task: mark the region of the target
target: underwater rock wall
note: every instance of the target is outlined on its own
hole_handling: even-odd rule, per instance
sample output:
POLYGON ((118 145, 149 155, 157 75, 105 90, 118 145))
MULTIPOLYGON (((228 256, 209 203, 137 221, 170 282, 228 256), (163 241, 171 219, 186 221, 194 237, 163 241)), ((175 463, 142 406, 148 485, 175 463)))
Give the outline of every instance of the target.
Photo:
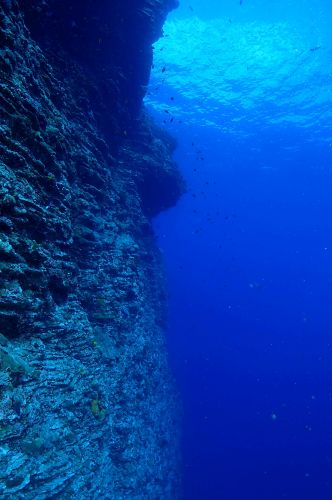
POLYGON ((179 447, 179 412, 177 398, 169 373, 163 332, 165 325, 165 293, 161 263, 151 227, 151 216, 174 204, 183 191, 183 184, 171 157, 174 146, 171 139, 153 125, 141 107, 152 58, 151 43, 158 37, 167 11, 176 5, 165 0, 100 1, 2 0, 0 12, 0 497, 14 499, 78 498, 83 499, 119 498, 176 499, 180 494, 179 447))

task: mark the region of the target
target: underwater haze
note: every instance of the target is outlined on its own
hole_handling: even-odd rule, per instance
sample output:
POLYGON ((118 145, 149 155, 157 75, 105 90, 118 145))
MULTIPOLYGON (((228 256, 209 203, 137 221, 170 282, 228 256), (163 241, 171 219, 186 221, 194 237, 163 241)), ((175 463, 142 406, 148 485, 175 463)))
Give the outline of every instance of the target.
POLYGON ((242 0, 183 0, 164 26, 164 36, 154 47, 154 65, 146 102, 157 122, 178 138, 176 158, 187 182, 187 192, 178 205, 155 219, 155 226, 167 269, 170 298, 168 342, 172 365, 182 396, 184 409, 183 452, 185 499, 258 500, 330 500, 332 496, 332 329, 331 303, 332 269, 332 66, 331 4, 325 0, 242 0))

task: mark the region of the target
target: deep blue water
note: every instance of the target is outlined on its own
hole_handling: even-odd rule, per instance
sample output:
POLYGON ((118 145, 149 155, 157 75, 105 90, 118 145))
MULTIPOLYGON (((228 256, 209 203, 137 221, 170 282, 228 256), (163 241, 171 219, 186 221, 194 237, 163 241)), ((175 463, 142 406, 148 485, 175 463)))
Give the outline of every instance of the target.
POLYGON ((178 138, 176 158, 187 182, 188 192, 176 207, 156 219, 155 226, 167 269, 170 305, 168 338, 171 362, 182 395, 184 410, 183 442, 185 499, 268 500, 327 500, 332 498, 332 328, 331 302, 332 272, 332 40, 330 33, 332 10, 328 2, 244 0, 241 6, 237 0, 194 0, 190 3, 184 1, 165 26, 165 37, 156 44, 154 69, 147 102, 158 123, 178 138))

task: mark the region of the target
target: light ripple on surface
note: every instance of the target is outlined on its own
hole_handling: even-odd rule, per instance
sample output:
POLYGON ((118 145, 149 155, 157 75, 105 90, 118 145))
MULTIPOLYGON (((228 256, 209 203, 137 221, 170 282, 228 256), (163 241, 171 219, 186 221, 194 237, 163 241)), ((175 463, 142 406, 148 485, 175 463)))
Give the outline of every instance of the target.
POLYGON ((189 123, 203 123, 228 133, 247 134, 247 123, 257 126, 295 126, 319 136, 321 140, 329 141, 332 122, 331 108, 332 98, 332 50, 326 41, 313 45, 311 32, 285 23, 231 23, 227 20, 202 21, 196 18, 166 22, 164 31, 165 35, 155 46, 154 66, 147 102, 157 110, 164 111, 166 99, 173 94, 177 95, 176 108, 172 105, 172 114, 189 123))

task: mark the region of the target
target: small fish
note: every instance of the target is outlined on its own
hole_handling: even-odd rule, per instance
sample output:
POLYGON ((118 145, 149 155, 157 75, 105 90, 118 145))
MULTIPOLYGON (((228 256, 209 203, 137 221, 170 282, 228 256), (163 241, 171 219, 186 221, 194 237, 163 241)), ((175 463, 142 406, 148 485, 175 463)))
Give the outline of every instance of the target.
POLYGON ((314 52, 322 48, 320 47, 322 46, 315 46, 309 49, 311 52, 314 52))
POLYGON ((240 2, 240 7, 242 5, 244 0, 240 0, 239 4, 240 2))
POLYGON ((193 13, 194 11, 193 7, 189 5, 189 8, 193 13))
POLYGON ((161 72, 164 73, 166 71, 166 67, 163 67, 161 72))

